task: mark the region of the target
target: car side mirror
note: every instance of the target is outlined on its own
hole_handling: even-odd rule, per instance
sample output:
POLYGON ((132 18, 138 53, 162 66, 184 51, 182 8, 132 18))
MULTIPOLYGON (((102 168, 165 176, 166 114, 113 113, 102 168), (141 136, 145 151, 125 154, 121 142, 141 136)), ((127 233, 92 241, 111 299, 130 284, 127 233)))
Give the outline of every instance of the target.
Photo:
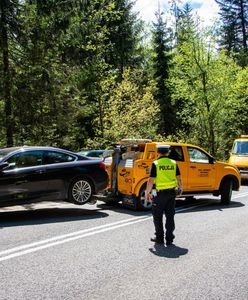
POLYGON ((214 164, 216 160, 215 158, 211 157, 209 159, 209 163, 212 164, 214 164))

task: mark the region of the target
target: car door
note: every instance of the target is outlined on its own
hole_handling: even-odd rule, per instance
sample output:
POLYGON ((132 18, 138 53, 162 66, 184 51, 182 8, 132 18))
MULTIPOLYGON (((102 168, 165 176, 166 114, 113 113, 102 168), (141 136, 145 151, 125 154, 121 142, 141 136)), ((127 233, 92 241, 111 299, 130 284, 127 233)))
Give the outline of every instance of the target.
POLYGON ((67 153, 61 151, 46 150, 44 153, 43 160, 46 167, 47 176, 48 182, 48 190, 51 195, 56 199, 62 199, 66 197, 67 187, 68 183, 73 176, 76 176, 75 169, 72 168, 72 163, 76 160, 76 156, 71 155, 67 153))
POLYGON ((204 152, 197 148, 190 146, 187 147, 188 159, 188 184, 187 189, 191 190, 192 191, 205 191, 212 190, 215 179, 216 172, 215 165, 212 160, 211 157, 204 152))
POLYGON ((34 198, 38 198, 43 196, 47 194, 47 187, 46 168, 42 164, 42 159, 43 151, 37 150, 32 150, 28 151, 21 151, 11 156, 5 160, 10 165, 0 172, 0 179, 1 195, 0 193, 1 200, 34 198))

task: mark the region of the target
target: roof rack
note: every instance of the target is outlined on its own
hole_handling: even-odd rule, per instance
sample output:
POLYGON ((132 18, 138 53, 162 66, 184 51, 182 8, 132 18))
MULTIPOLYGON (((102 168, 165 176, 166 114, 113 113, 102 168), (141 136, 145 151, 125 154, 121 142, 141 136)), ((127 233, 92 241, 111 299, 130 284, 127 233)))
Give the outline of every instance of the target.
POLYGON ((242 135, 239 137, 244 138, 248 138, 248 135, 242 135))

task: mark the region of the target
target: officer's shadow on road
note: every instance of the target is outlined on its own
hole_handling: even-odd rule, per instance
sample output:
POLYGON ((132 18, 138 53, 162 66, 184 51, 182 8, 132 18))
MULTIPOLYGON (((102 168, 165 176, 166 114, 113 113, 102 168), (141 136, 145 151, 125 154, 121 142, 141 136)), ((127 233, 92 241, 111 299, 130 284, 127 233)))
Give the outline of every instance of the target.
POLYGON ((185 255, 188 253, 188 249, 179 247, 180 246, 173 245, 167 246, 159 244, 155 244, 154 247, 155 248, 149 248, 149 251, 155 255, 162 257, 173 258, 178 258, 183 255, 185 255))

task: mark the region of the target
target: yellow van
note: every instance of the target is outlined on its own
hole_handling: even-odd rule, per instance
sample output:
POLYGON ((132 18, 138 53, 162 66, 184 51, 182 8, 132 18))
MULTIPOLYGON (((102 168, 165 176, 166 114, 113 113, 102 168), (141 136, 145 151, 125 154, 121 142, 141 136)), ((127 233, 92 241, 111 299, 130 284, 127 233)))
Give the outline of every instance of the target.
POLYGON ((230 155, 228 162, 229 163, 235 165, 239 170, 241 175, 241 179, 248 180, 248 135, 241 135, 241 137, 237 139, 235 139, 230 155))
POLYGON ((109 185, 105 193, 106 198, 101 199, 106 202, 111 201, 122 201, 123 205, 137 209, 150 209, 151 204, 145 201, 145 190, 151 167, 153 161, 157 159, 157 145, 162 144, 169 144, 171 148, 170 158, 176 160, 180 169, 181 173, 183 188, 183 193, 182 197, 191 197, 197 194, 211 193, 215 196, 221 196, 221 204, 229 204, 231 199, 232 190, 239 190, 240 186, 240 174, 238 170, 235 166, 215 160, 209 153, 197 146, 188 144, 168 142, 161 143, 148 140, 131 140, 125 139, 115 144, 112 156, 104 159, 107 171, 109 175, 109 185))

